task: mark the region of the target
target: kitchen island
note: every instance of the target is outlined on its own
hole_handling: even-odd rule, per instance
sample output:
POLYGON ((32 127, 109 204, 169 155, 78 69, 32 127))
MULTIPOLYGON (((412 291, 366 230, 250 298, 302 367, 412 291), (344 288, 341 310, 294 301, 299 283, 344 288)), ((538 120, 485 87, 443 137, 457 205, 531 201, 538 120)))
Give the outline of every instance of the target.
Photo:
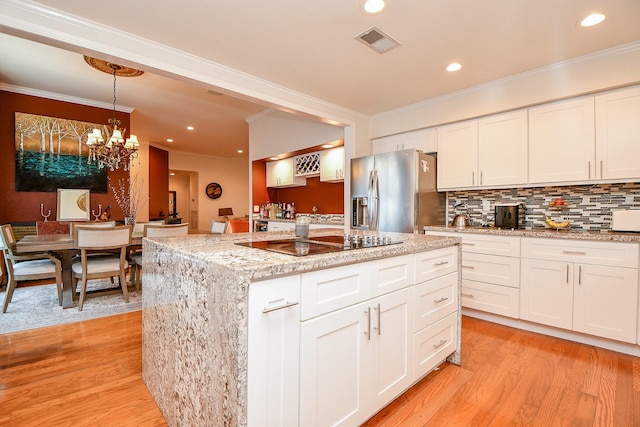
MULTIPOLYGON (((357 341, 380 351, 388 338, 392 353, 398 353, 398 337, 407 347, 401 358, 400 369, 385 367, 391 375, 401 375, 403 379, 388 392, 373 396, 357 396, 357 408, 344 408, 348 416, 336 415, 344 425, 356 425, 368 418, 447 358, 452 363, 460 363, 459 238, 406 234, 380 233, 402 243, 369 248, 298 257, 235 245, 240 242, 293 237, 291 232, 275 233, 248 233, 228 236, 196 235, 167 239, 143 239, 143 378, 169 425, 211 426, 215 425, 236 426, 273 424, 298 425, 321 425, 328 415, 319 405, 332 400, 313 379, 332 375, 321 369, 332 360, 349 367, 347 347, 315 348, 332 353, 315 362, 308 346, 321 345, 312 335, 332 321, 352 311, 362 318, 356 321, 357 341), (295 283, 301 301, 268 299, 261 310, 250 310, 255 292, 273 289, 295 283), (354 283, 368 293, 363 302, 348 295, 354 283), (389 321, 403 319, 405 331, 388 332, 387 316, 389 321), (266 313, 278 321, 276 331, 255 334, 260 329, 271 331, 264 321, 266 313), (349 290, 325 306, 327 291, 349 290), (390 301, 389 307, 402 309, 388 316, 384 306, 390 301), (343 297, 349 300, 343 308, 337 301, 343 297), (445 304, 442 314, 434 304, 445 304), (316 299, 308 293, 315 288, 316 299), (282 368, 282 375, 273 377, 282 368), (330 284, 324 289, 318 284, 330 284), (282 330, 294 333, 282 335, 282 330)), ((366 382, 372 374, 355 376, 348 370, 334 375, 344 375, 344 389, 349 390, 348 378, 366 382)), ((370 357, 352 366, 373 368, 373 361, 385 362, 369 349, 370 357)), ((310 237, 341 234, 343 230, 316 230, 310 237)), ((357 386, 354 390, 367 393, 370 388, 357 386)))

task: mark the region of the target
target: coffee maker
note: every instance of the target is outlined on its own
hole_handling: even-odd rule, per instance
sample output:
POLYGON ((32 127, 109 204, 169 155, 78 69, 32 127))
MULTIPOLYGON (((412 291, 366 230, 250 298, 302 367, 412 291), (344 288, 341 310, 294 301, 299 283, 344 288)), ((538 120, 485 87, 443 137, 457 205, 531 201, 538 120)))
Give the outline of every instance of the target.
POLYGON ((525 207, 521 203, 515 202, 500 202, 495 204, 495 228, 516 229, 524 225, 524 215, 525 207))

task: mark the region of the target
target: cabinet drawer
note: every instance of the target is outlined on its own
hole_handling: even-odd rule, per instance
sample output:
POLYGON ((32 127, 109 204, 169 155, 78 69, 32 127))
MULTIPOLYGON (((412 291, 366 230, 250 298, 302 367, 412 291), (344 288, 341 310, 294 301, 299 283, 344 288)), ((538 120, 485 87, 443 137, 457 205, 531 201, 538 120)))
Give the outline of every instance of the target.
POLYGON ((370 298, 370 263, 363 263, 301 274, 301 320, 305 320, 354 304, 358 303, 370 298))
POLYGON ((450 273, 446 275, 420 284, 415 287, 415 320, 414 331, 419 331, 440 319, 454 312, 458 309, 458 273, 450 273))
POLYGON ((635 268, 638 268, 638 244, 633 243, 603 242, 547 239, 526 238, 522 240, 522 258, 528 258, 567 262, 575 262, 589 264, 635 268))
POLYGON ((458 267, 458 246, 444 248, 415 254, 415 283, 419 283, 456 271, 458 267))
POLYGON ((373 297, 385 294, 414 284, 414 258, 413 254, 409 254, 370 262, 372 272, 371 279, 371 296, 373 297))
POLYGON ((460 236, 462 239, 462 253, 478 253, 492 255, 498 255, 510 257, 520 257, 520 238, 516 237, 500 236, 489 236, 473 234, 462 234, 461 232, 460 236))
POLYGON ((414 337, 414 379, 417 380, 428 373, 442 362, 452 353, 457 349, 457 317, 456 313, 452 313, 443 319, 413 335, 414 337))
POLYGON ((462 278, 464 279, 518 288, 520 280, 520 259, 508 257, 473 253, 463 253, 462 258, 461 266, 462 278))
POLYGON ((514 318, 518 318, 519 314, 519 289, 503 286, 465 280, 463 278, 462 290, 460 298, 463 307, 479 310, 500 315, 514 318))

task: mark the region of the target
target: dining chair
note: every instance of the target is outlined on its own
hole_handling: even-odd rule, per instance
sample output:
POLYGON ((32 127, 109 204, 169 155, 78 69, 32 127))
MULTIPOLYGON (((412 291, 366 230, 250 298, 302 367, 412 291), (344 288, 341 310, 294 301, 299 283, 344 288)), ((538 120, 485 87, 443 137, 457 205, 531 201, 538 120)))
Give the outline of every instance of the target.
POLYGON ((216 234, 223 234, 227 232, 228 222, 224 222, 215 220, 211 220, 211 225, 210 232, 216 234))
POLYGON ((15 246, 16 240, 11 225, 6 224, 1 226, 0 235, 0 248, 3 252, 6 266, 8 284, 3 309, 3 313, 7 312, 8 305, 11 301, 18 281, 46 279, 55 278, 59 304, 62 305, 62 270, 61 261, 54 256, 46 252, 38 253, 21 253, 15 250, 15 246))
POLYGON ((76 289, 78 281, 82 282, 79 301, 79 310, 82 311, 85 298, 88 280, 118 276, 125 302, 129 303, 129 298, 126 280, 126 271, 129 265, 126 258, 127 248, 131 242, 131 233, 132 229, 130 225, 110 227, 100 227, 79 225, 74 227, 74 247, 80 250, 80 256, 72 261, 71 269, 74 289, 76 289), (112 253, 106 251, 117 251, 112 253))
MULTIPOLYGON (((183 236, 188 234, 189 227, 189 223, 179 224, 165 224, 149 223, 144 225, 144 237, 158 238, 165 237, 170 237, 183 236)), ((141 251, 131 255, 131 281, 136 287, 136 291, 140 291, 141 279, 142 253, 141 251)))

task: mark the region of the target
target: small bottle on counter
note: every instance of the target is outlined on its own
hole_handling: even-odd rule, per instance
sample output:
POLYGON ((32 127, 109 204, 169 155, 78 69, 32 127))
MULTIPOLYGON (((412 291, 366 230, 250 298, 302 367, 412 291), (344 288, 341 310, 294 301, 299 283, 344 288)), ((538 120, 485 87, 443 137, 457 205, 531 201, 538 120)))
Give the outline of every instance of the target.
POLYGON ((293 202, 291 202, 290 215, 291 219, 295 219, 296 218, 296 214, 295 203, 293 202))

